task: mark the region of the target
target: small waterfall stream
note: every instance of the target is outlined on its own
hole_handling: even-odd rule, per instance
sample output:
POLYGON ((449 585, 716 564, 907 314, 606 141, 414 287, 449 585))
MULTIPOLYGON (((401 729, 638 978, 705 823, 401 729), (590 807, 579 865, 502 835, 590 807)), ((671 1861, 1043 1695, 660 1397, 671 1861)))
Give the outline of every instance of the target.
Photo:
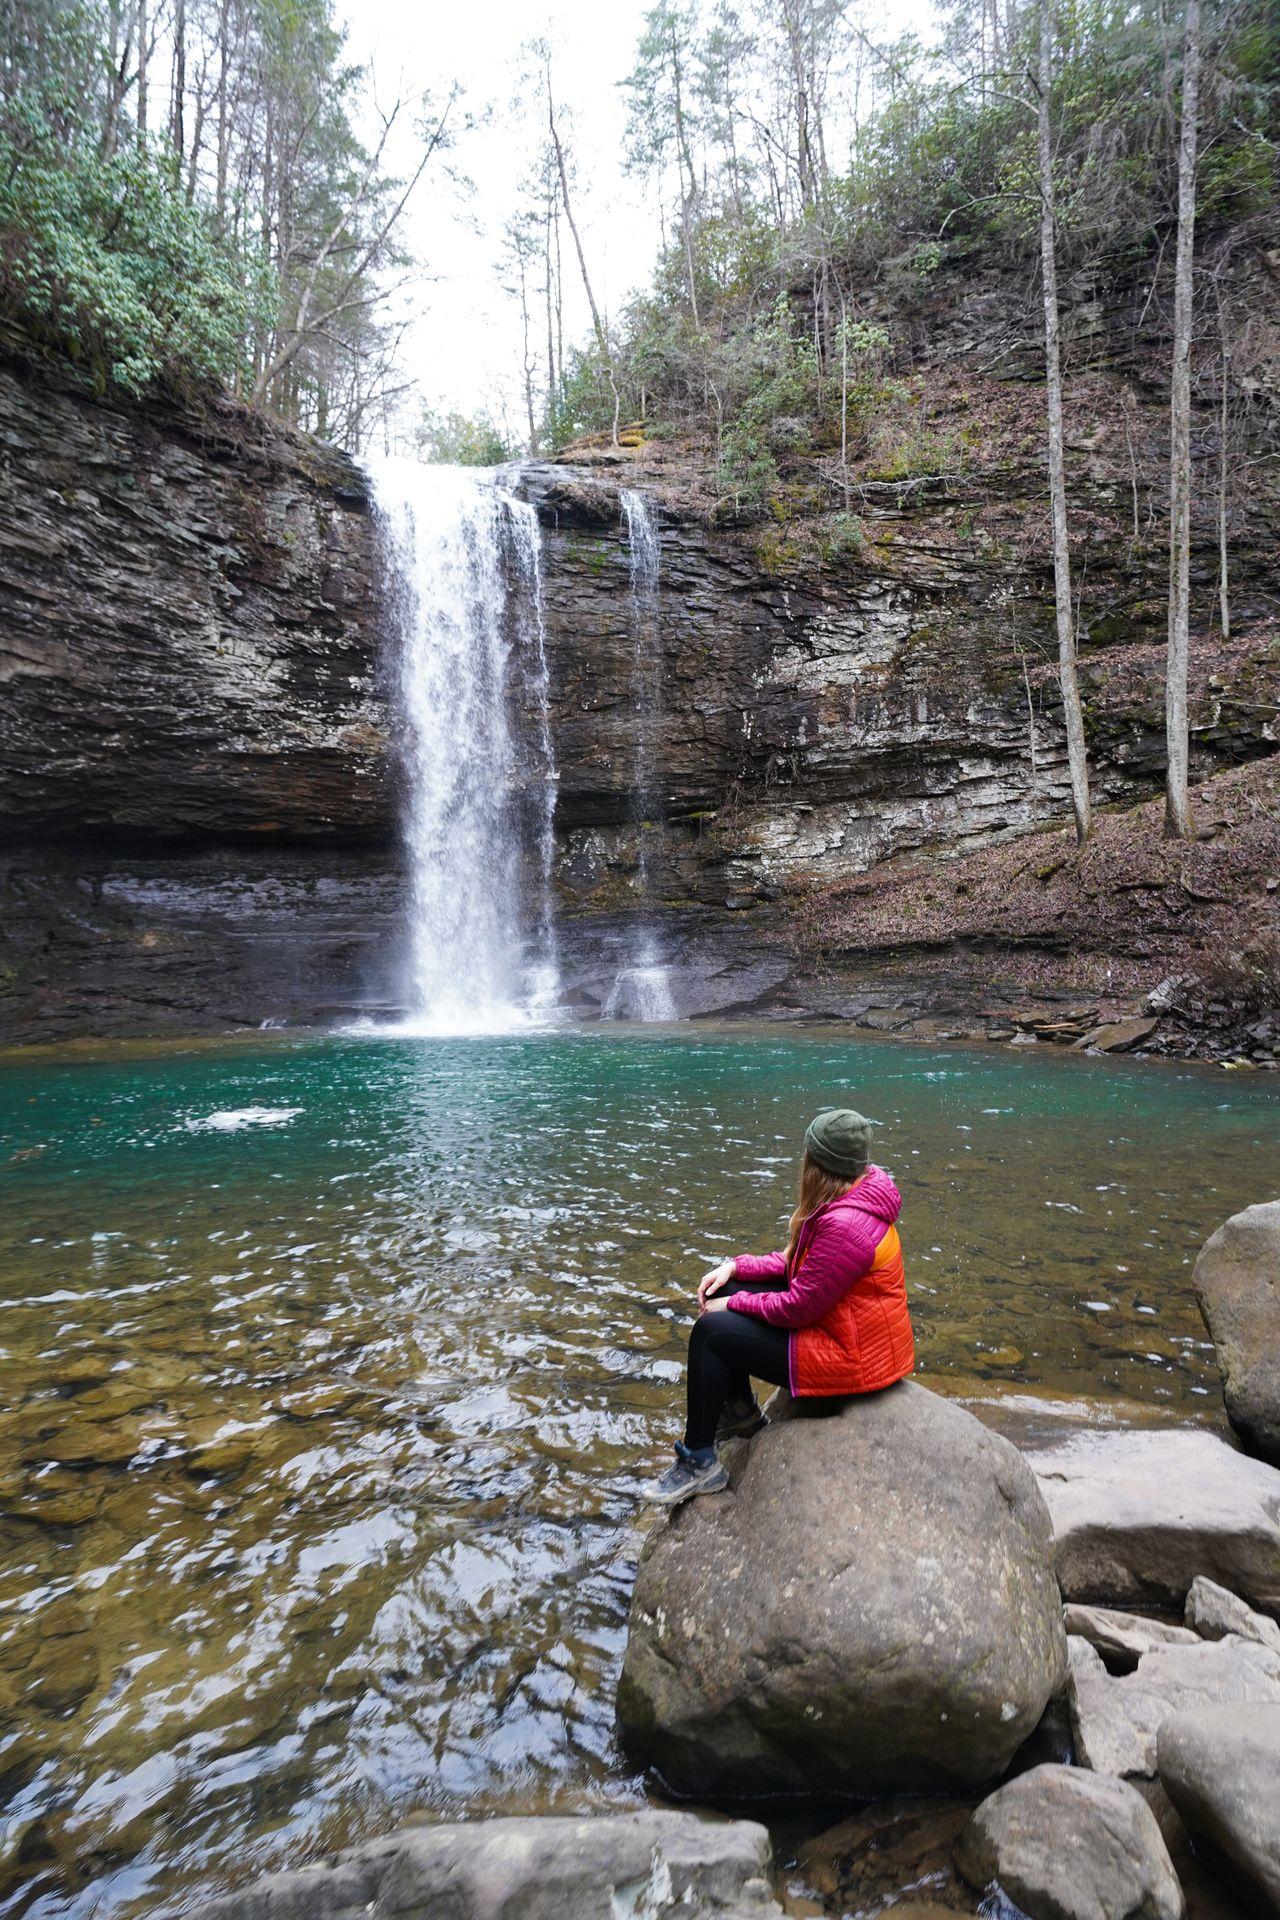
POLYGON ((405 783, 403 826, 408 865, 409 915, 403 1028, 439 1033, 502 1029, 548 1013, 556 998, 558 975, 551 893, 555 775, 550 729, 539 527, 533 509, 509 493, 492 473, 388 459, 374 468, 374 496, 383 535, 390 619, 397 634, 405 783), (514 724, 517 702, 535 713, 533 726, 514 724))
POLYGON ((623 488, 620 497, 627 527, 630 571, 630 620, 633 652, 631 693, 636 717, 636 755, 630 808, 638 829, 637 881, 642 898, 642 919, 634 938, 628 964, 620 970, 602 1010, 603 1017, 658 1022, 677 1018, 667 966, 651 916, 654 904, 646 824, 655 809, 655 742, 663 719, 663 674, 658 602, 661 551, 659 533, 650 504, 642 492, 623 488))

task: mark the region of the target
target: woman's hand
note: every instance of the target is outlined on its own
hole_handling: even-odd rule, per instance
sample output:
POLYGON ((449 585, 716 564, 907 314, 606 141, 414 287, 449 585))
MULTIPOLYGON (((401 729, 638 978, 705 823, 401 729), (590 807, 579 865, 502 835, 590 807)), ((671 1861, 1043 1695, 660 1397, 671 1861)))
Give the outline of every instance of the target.
POLYGON ((706 1311, 711 1296, 734 1279, 736 1272, 736 1261, 731 1259, 721 1263, 704 1275, 699 1285, 697 1296, 699 1315, 706 1311))

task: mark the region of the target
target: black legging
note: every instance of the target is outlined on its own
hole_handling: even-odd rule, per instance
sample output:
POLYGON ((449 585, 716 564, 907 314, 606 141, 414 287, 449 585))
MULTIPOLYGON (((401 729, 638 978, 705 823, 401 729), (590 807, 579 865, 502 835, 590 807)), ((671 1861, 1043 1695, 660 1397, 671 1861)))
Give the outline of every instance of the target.
MULTIPOLYGON (((788 1385, 788 1331, 750 1315, 731 1310, 700 1315, 690 1333, 687 1378, 688 1410, 684 1445, 693 1451, 713 1447, 720 1415, 727 1401, 748 1399, 752 1377, 777 1385, 788 1385)), ((733 1291, 767 1292, 779 1290, 777 1281, 729 1283, 733 1291)))

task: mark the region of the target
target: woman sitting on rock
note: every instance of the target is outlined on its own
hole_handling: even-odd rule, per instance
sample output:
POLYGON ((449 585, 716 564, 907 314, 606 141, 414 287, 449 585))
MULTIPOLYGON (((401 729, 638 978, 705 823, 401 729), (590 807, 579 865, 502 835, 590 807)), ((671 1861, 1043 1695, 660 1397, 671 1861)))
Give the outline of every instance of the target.
POLYGON ((730 1482, 716 1452, 717 1441, 757 1431, 766 1421, 749 1384, 753 1378, 788 1387, 795 1397, 843 1396, 880 1390, 912 1372, 915 1357, 897 1222, 902 1199, 890 1175, 868 1162, 870 1123, 852 1110, 830 1108, 819 1113, 806 1131, 798 1200, 786 1251, 727 1260, 704 1276, 698 1290, 698 1313, 689 1341, 686 1428, 673 1468, 645 1489, 645 1498, 671 1507, 694 1495, 722 1492, 730 1482), (719 1298, 732 1281, 738 1290, 719 1298))

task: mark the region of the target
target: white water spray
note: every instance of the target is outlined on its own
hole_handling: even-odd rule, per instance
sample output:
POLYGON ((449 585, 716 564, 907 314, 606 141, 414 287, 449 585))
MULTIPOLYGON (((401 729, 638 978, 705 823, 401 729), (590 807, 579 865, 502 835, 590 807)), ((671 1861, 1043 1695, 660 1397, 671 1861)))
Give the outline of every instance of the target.
POLYGON ((619 494, 627 526, 630 570, 630 618, 633 648, 632 694, 636 715, 636 750, 632 808, 638 827, 637 875, 646 917, 636 933, 630 964, 620 970, 602 1010, 603 1017, 663 1022, 677 1017, 658 934, 648 918, 653 906, 646 823, 654 807, 654 743, 662 721, 663 697, 662 664, 657 597, 660 574, 660 539, 651 508, 643 493, 626 488, 619 494))
POLYGON ((384 537, 391 623, 397 644, 406 795, 403 822, 410 887, 403 1031, 449 1033, 510 1029, 549 1010, 558 986, 550 887, 555 780, 550 731, 539 530, 533 510, 506 491, 490 473, 395 459, 374 468, 374 495, 384 537), (518 701, 534 709, 533 725, 513 730, 512 711, 518 701))

